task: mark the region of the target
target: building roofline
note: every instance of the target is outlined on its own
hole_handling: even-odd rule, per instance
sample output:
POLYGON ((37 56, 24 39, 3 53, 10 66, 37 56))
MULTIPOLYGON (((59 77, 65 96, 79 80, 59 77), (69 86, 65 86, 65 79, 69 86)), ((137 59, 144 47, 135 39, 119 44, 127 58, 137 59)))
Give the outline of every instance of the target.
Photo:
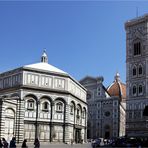
POLYGON ((127 21, 125 23, 125 29, 127 29, 127 27, 131 27, 130 26, 138 24, 145 21, 148 21, 148 13, 147 13, 143 15, 127 21))

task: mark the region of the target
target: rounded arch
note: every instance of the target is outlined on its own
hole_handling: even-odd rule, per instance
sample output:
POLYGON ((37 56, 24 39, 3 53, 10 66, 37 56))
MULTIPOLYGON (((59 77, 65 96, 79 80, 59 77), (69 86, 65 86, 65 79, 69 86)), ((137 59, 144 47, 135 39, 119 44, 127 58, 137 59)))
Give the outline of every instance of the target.
POLYGON ((65 112, 66 108, 66 105, 67 103, 64 98, 59 97, 54 100, 55 108, 56 112, 61 113, 61 112, 65 112))
POLYGON ((72 100, 70 103, 70 105, 73 105, 75 110, 76 108, 76 103, 72 100))
POLYGON ((24 96, 24 100, 27 98, 33 98, 36 102, 37 100, 37 96, 33 94, 29 93, 31 94, 28 94, 24 96))
POLYGON ((57 97, 54 101, 55 104, 57 101, 60 101, 64 103, 64 104, 68 104, 67 103, 65 99, 61 97, 57 97))
POLYGON ((52 103, 53 103, 53 99, 49 96, 43 95, 44 96, 40 97, 40 100, 45 99, 46 99, 52 103))
POLYGON ((73 115, 74 114, 76 109, 76 105, 74 101, 72 100, 70 103, 70 114, 73 115))
POLYGON ((78 103, 77 106, 78 109, 79 107, 82 112, 82 108, 81 104, 78 103))
POLYGON ((76 110, 77 118, 80 118, 82 114, 82 106, 79 104, 77 104, 76 110))
POLYGON ((47 96, 43 96, 39 99, 40 101, 40 109, 43 111, 48 111, 52 109, 52 107, 53 101, 51 97, 47 96))
POLYGON ((28 94, 24 96, 25 106, 26 109, 33 110, 37 108, 37 103, 38 101, 37 96, 36 96, 33 94, 28 94))
POLYGON ((9 141, 13 136, 15 131, 14 129, 15 121, 15 110, 13 108, 9 107, 8 106, 5 110, 5 130, 4 131, 5 139, 9 141))
POLYGON ((6 116, 10 116, 14 118, 15 118, 15 112, 16 112, 13 108, 9 107, 8 106, 5 110, 5 112, 6 116))

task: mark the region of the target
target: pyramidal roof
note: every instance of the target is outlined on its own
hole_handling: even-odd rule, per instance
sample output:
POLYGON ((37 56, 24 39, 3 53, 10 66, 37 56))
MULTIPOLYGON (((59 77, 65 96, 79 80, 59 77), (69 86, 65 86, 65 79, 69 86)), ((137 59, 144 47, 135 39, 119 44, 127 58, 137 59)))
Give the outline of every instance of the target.
POLYGON ((41 62, 33 64, 23 66, 23 68, 29 68, 42 71, 51 72, 56 73, 67 74, 69 74, 65 72, 49 64, 48 63, 48 57, 45 51, 44 51, 41 58, 41 62))

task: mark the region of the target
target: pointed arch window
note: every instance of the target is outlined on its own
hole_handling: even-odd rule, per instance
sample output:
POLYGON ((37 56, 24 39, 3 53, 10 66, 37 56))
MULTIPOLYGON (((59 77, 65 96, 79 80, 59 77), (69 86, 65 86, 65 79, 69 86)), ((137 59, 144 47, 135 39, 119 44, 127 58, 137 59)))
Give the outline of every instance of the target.
POLYGON ((141 55, 141 44, 139 40, 138 42, 134 43, 134 56, 139 55, 141 55))
POLYGON ((133 72, 132 70, 133 74, 133 76, 136 76, 137 74, 137 70, 135 65, 133 68, 133 72))
POLYGON ((143 90, 143 89, 142 85, 139 85, 138 91, 140 96, 141 94, 142 96, 143 90))
POLYGON ((143 71, 142 65, 140 65, 138 71, 139 71, 139 75, 142 75, 143 71))
POLYGON ((137 90, 137 89, 135 85, 133 87, 133 94, 135 97, 137 90))

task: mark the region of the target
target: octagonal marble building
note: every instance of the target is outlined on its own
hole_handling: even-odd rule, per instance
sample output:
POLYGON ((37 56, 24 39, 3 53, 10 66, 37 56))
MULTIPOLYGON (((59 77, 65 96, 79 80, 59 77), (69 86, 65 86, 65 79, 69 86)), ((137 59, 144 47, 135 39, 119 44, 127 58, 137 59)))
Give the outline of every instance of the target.
POLYGON ((79 82, 74 79, 67 73, 49 64, 47 54, 44 52, 41 58, 41 62, 29 65, 26 65, 22 67, 2 73, 0 75, 0 138, 5 137, 9 142, 14 135, 18 143, 22 142, 25 137, 28 142, 33 142, 35 138, 39 138, 40 142, 59 142, 70 143, 72 140, 78 143, 82 140, 85 142, 87 137, 87 111, 86 94, 86 90, 79 82))

